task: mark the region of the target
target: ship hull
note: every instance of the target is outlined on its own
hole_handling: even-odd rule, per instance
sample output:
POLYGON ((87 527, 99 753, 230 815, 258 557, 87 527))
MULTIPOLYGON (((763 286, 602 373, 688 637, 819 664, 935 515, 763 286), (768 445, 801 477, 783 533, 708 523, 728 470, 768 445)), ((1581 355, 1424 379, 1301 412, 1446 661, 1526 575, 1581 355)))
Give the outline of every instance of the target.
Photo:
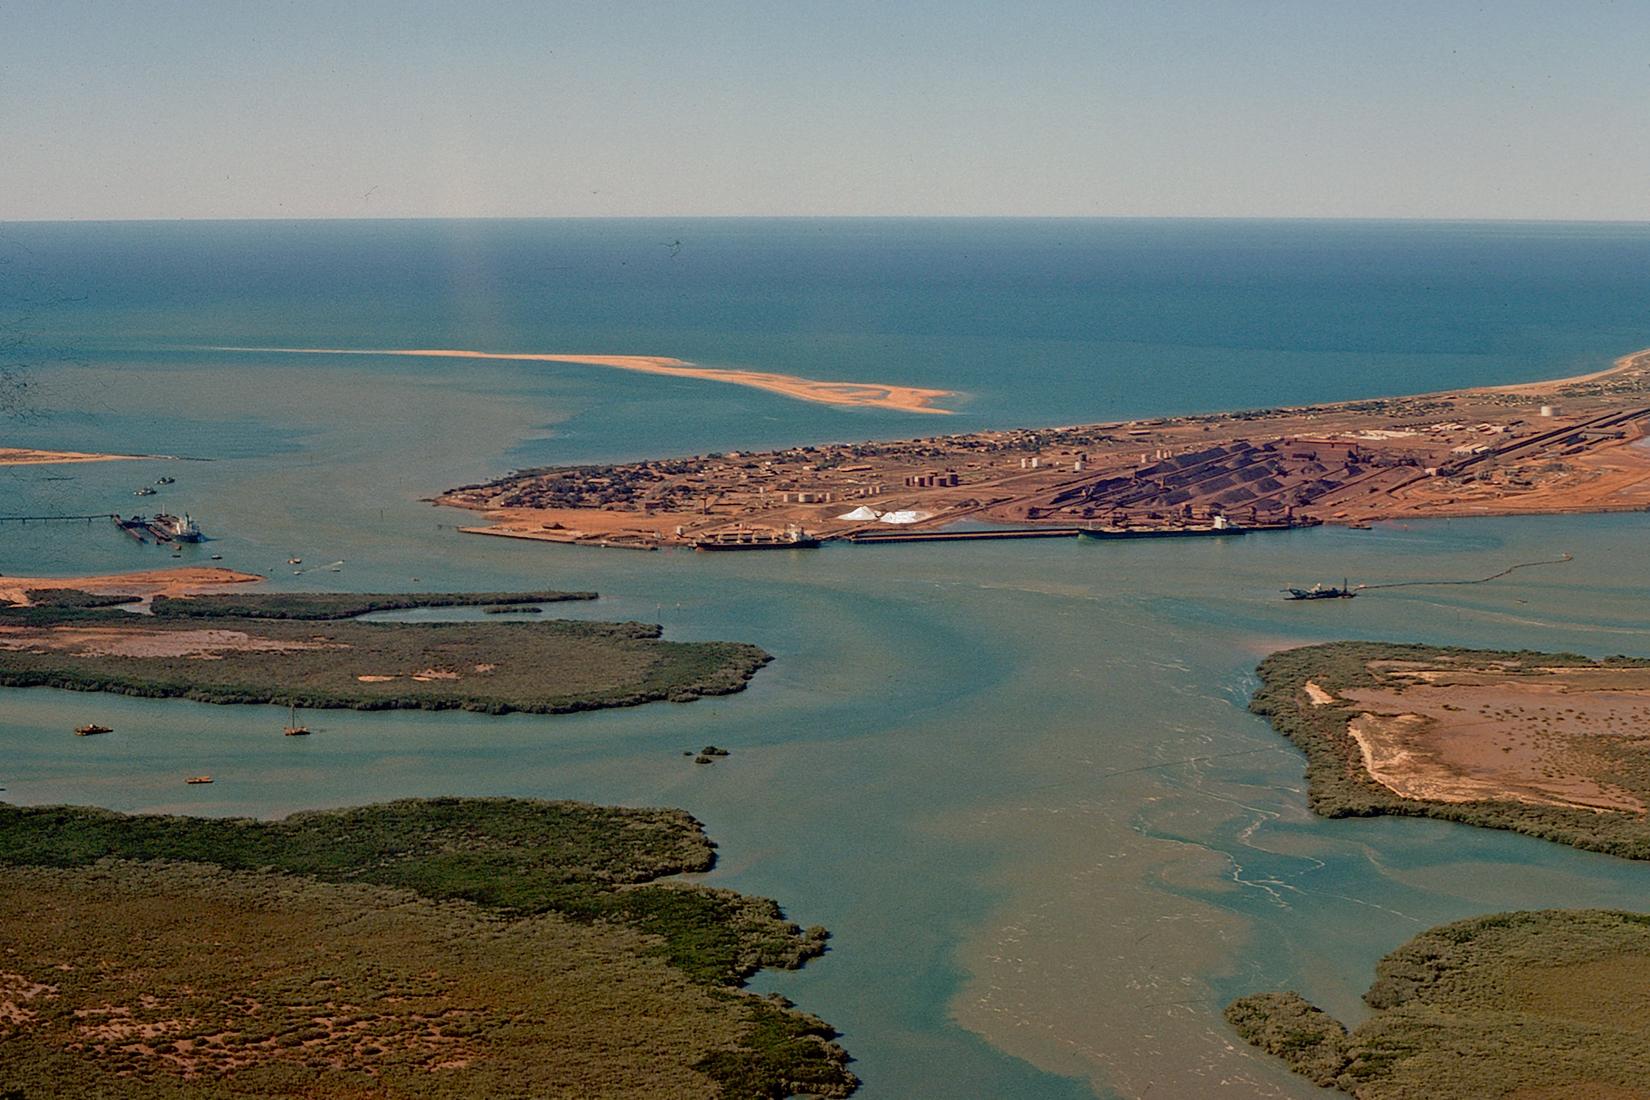
POLYGON ((1226 528, 1136 528, 1080 529, 1077 536, 1084 539, 1105 540, 1156 538, 1220 537, 1239 536, 1247 533, 1247 528, 1230 527, 1226 528))
POLYGON ((805 538, 796 540, 752 542, 725 542, 707 541, 696 543, 696 550, 709 552, 814 549, 821 545, 821 540, 813 538, 805 538))

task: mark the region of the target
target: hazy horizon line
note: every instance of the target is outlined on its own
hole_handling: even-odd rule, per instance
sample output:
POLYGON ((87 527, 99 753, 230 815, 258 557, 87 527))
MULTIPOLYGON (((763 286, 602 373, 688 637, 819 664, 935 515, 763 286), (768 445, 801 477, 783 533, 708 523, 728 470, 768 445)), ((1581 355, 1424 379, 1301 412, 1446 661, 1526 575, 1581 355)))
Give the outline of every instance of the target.
POLYGON ((1035 222, 1122 221, 1249 222, 1347 222, 1409 224, 1518 224, 1650 226, 1650 218, 1587 218, 1452 216, 1309 215, 1102 214, 688 214, 372 215, 247 216, 243 217, 0 217, 0 225, 42 224, 265 223, 316 222, 438 222, 577 221, 599 222, 692 220, 697 221, 1008 221, 1035 222))

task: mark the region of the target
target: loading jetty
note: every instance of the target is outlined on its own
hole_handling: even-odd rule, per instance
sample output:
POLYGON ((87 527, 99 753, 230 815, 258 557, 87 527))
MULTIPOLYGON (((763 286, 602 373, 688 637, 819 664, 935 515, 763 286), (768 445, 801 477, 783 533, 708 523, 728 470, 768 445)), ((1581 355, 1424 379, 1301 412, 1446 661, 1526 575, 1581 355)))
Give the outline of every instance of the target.
POLYGON ((100 513, 96 514, 72 515, 8 515, 0 516, 0 523, 13 523, 24 525, 31 523, 66 522, 91 522, 107 519, 119 520, 120 516, 110 513, 100 513))
POLYGON ((153 539, 157 544, 171 542, 203 542, 204 536, 198 524, 187 514, 181 517, 161 513, 151 517, 135 515, 126 520, 117 515, 111 517, 117 527, 140 543, 146 542, 146 536, 153 539))
POLYGON ((1232 537, 1258 532, 1287 530, 1319 525, 1321 521, 1313 518, 1295 518, 1288 521, 1243 525, 1221 522, 1204 525, 1070 526, 1049 526, 981 529, 977 530, 861 531, 842 536, 844 540, 854 544, 981 541, 986 540, 1050 538, 1076 538, 1084 540, 1119 540, 1175 538, 1232 537))
POLYGON ((146 544, 151 537, 157 543, 172 542, 202 542, 205 537, 198 524, 187 514, 180 517, 161 513, 151 517, 136 515, 126 518, 117 513, 96 513, 69 515, 0 515, 0 524, 16 524, 24 526, 31 524, 79 522, 90 524, 99 521, 109 521, 119 530, 136 541, 146 544))
POLYGON ((1008 539, 1073 538, 1080 532, 1076 527, 1038 527, 1034 528, 1013 528, 960 531, 868 531, 854 533, 844 536, 845 541, 858 545, 927 542, 959 542, 1008 539))

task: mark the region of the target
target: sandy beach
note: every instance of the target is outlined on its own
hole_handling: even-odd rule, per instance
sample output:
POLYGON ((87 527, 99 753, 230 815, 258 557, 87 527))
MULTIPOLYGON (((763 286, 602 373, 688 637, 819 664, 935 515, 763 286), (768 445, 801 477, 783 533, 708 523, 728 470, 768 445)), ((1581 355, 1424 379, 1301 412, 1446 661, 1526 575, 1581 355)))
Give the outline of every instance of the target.
POLYGON ((0 576, 0 600, 26 607, 30 602, 27 594, 29 590, 70 589, 94 593, 136 595, 147 599, 160 594, 175 597, 230 590, 240 585, 263 582, 262 576, 222 568, 193 566, 98 576, 54 577, 0 576))
POLYGON ((1528 396, 1540 396, 1555 395, 1568 388, 1607 380, 1617 376, 1634 375, 1641 376, 1650 372, 1650 349, 1642 349, 1616 359, 1611 366, 1602 370, 1568 377, 1518 384, 1484 386, 1444 392, 1458 394, 1512 394, 1528 396))
POLYGON ((357 355, 472 359, 577 364, 738 385, 772 392, 803 401, 850 407, 873 407, 949 416, 950 410, 933 406, 936 400, 955 395, 954 391, 876 383, 822 381, 784 374, 749 370, 702 367, 687 361, 663 356, 526 353, 497 353, 457 349, 411 349, 259 348, 217 347, 212 351, 296 354, 357 355))

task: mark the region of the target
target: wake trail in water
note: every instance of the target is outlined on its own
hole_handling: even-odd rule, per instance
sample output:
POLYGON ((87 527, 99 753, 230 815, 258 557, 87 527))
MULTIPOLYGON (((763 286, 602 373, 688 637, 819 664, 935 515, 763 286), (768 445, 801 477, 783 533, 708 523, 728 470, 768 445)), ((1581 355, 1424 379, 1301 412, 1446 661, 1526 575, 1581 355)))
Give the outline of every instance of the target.
POLYGON ((1422 586, 1471 585, 1487 583, 1505 577, 1518 570, 1537 566, 1563 564, 1573 561, 1573 555, 1565 552, 1561 557, 1515 564, 1487 577, 1463 580, 1427 580, 1361 585, 1357 586, 1360 592, 1375 590, 1422 586))

